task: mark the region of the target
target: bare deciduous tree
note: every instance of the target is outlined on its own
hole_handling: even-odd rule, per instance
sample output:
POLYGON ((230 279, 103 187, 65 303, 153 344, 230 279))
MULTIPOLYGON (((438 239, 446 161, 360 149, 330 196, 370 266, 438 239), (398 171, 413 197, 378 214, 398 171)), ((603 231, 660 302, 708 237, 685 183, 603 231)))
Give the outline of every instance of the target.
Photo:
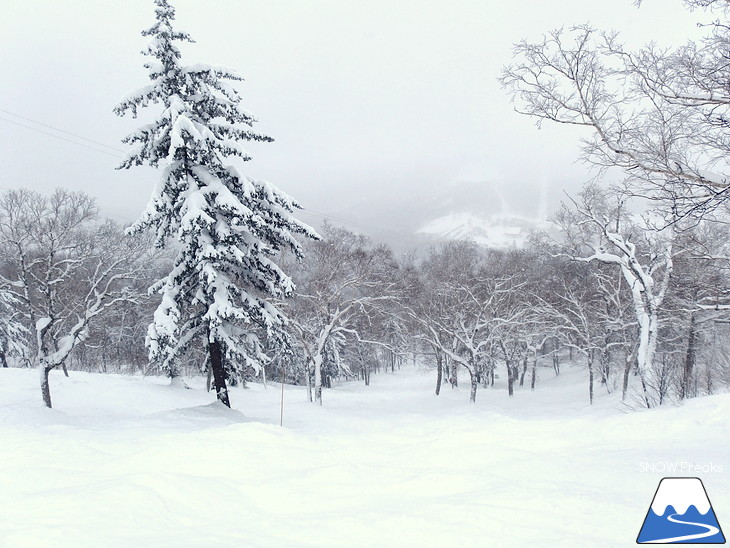
MULTIPOLYGON (((536 118, 590 129, 590 135, 582 139, 585 160, 602 168, 619 167, 631 178, 635 193, 656 200, 656 205, 674 213, 673 222, 686 217, 701 218, 709 215, 719 206, 726 203, 730 190, 730 165, 727 160, 730 143, 728 128, 730 101, 726 55, 730 32, 726 21, 716 21, 704 41, 669 50, 650 45, 636 52, 625 51, 616 33, 600 32, 587 25, 551 31, 539 41, 523 41, 515 46, 516 62, 502 70, 501 83, 511 92, 517 111, 536 118)), ((716 7, 726 16, 728 3, 699 0, 687 0, 688 7, 716 7)))
POLYGON ((0 235, 4 238, 1 252, 6 271, 2 278, 3 285, 18 301, 24 321, 32 332, 35 355, 34 362, 40 371, 41 391, 45 406, 52 407, 48 379, 50 370, 63 366, 74 348, 87 337, 90 321, 117 303, 135 298, 126 281, 139 275, 140 261, 145 245, 138 240, 125 239, 120 228, 112 222, 98 223, 95 202, 87 195, 59 189, 48 197, 26 190, 10 190, 0 197, 0 235))
POLYGON ((342 350, 347 342, 387 345, 386 341, 377 341, 366 338, 367 326, 385 303, 391 302, 396 298, 397 288, 389 271, 396 267, 393 262, 383 261, 379 254, 384 250, 372 246, 367 238, 352 233, 347 230, 324 225, 322 242, 311 242, 307 248, 308 261, 294 273, 294 280, 297 285, 294 297, 288 304, 290 308, 291 326, 306 356, 306 378, 310 402, 312 398, 311 383, 313 377, 314 391, 313 398, 316 403, 322 404, 322 390, 325 383, 324 370, 325 361, 329 358, 336 371, 351 374, 347 361, 342 355, 342 350))

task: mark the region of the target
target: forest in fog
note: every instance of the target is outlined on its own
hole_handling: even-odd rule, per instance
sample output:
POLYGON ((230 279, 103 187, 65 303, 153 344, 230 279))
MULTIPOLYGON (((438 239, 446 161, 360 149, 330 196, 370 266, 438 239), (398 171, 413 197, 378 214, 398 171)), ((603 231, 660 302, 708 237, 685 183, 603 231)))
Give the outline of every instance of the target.
MULTIPOLYGON (((275 380, 307 386, 310 399, 326 403, 326 391, 333 383, 356 379, 368 384, 372 374, 399 368, 404 361, 420 360, 434 369, 434 391, 457 381, 468 385, 472 401, 497 378, 505 378, 511 395, 516 384, 540 390, 540 377, 559 374, 563 362, 588 370, 585 398, 591 401, 595 391, 620 391, 627 404, 643 406, 724 391, 730 382, 728 336, 730 327, 724 310, 730 283, 724 262, 719 260, 729 239, 724 224, 698 223, 668 241, 641 227, 642 219, 627 213, 622 195, 591 186, 554 216, 558 231, 554 234, 534 233, 526 249, 488 249, 469 242, 445 242, 398 256, 386 245, 328 223, 320 231, 321 240, 304 243, 304 260, 285 253, 279 262, 296 284, 292 296, 275 303, 289 318, 280 344, 259 348, 260 367, 231 362, 226 369, 229 384, 275 380), (656 326, 653 352, 642 343, 646 320, 656 326), (638 359, 643 358, 655 375, 641 376, 638 359), (626 273, 646 287, 637 293, 626 273)), ((163 374, 184 382, 185 376, 209 374, 208 358, 203 345, 190 344, 172 361, 164 365, 150 363, 144 339, 161 297, 147 289, 171 266, 174 249, 158 250, 149 237, 125 235, 122 225, 100 217, 90 196, 61 189, 47 197, 28 190, 8 191, 0 197, 2 307, 2 366, 36 367, 39 359, 63 370, 133 374, 163 374)))

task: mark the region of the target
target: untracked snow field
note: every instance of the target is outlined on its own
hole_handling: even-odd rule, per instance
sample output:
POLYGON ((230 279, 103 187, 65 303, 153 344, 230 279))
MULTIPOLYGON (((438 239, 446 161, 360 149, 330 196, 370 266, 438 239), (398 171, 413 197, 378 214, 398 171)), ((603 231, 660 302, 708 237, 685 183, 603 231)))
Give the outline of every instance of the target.
POLYGON ((703 481, 720 524, 730 531, 730 394, 692 400, 683 406, 629 413, 601 388, 595 406, 587 405, 585 371, 567 368, 558 378, 545 369, 535 393, 523 388, 510 400, 503 387, 478 391, 476 405, 468 403, 468 386, 455 390, 445 386, 440 397, 433 395, 434 374, 409 366, 393 373, 373 375, 370 387, 353 381, 325 391, 323 408, 306 403, 304 388, 284 387, 284 427, 279 427, 280 384, 232 390, 233 411, 214 404, 201 379, 188 380, 192 390, 168 386, 165 379, 74 373, 68 379, 55 370, 50 376, 55 409, 42 408, 36 371, 0 368, 0 547, 402 547, 555 546, 574 547, 633 546, 660 479, 665 476, 699 476, 703 481))

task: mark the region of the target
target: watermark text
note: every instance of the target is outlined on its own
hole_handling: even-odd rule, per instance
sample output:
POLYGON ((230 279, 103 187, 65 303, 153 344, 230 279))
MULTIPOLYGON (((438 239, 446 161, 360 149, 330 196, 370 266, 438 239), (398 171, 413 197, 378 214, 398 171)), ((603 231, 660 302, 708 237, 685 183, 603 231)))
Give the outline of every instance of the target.
POLYGON ((689 475, 696 475, 714 473, 724 473, 724 465, 715 463, 696 463, 684 461, 667 461, 644 461, 640 463, 640 472, 645 473, 689 475))

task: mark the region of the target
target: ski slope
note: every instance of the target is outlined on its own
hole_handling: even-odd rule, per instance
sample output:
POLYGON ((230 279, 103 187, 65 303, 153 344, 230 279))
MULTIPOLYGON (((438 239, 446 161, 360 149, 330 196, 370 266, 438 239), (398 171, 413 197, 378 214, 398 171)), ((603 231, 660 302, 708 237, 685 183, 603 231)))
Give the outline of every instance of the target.
POLYGON ((667 520, 671 522, 686 525, 694 526, 705 530, 704 532, 695 534, 685 535, 672 537, 645 542, 645 543, 660 544, 684 542, 691 540, 698 540, 716 535, 721 530, 718 528, 707 524, 684 521, 676 519, 677 514, 667 516, 667 520))
POLYGON ((593 408, 586 404, 585 371, 566 368, 558 378, 545 369, 536 392, 522 389, 510 400, 504 388, 480 390, 475 405, 468 404, 468 386, 456 391, 445 385, 441 397, 432 395, 434 374, 406 366, 401 372, 373 375, 371 386, 349 382, 325 391, 323 408, 307 403, 301 387, 284 387, 284 427, 279 427, 280 384, 232 390, 233 411, 215 404, 200 379, 189 380, 192 390, 169 386, 164 379, 76 373, 66 380, 60 372, 52 372, 53 411, 41 407, 36 371, 0 368, 0 547, 376 547, 529 546, 592 547, 633 545, 662 474, 647 471, 646 462, 716 466, 714 472, 701 475, 721 524, 730 523, 730 395, 696 399, 681 407, 629 413, 619 407, 616 394, 600 393, 593 408))

